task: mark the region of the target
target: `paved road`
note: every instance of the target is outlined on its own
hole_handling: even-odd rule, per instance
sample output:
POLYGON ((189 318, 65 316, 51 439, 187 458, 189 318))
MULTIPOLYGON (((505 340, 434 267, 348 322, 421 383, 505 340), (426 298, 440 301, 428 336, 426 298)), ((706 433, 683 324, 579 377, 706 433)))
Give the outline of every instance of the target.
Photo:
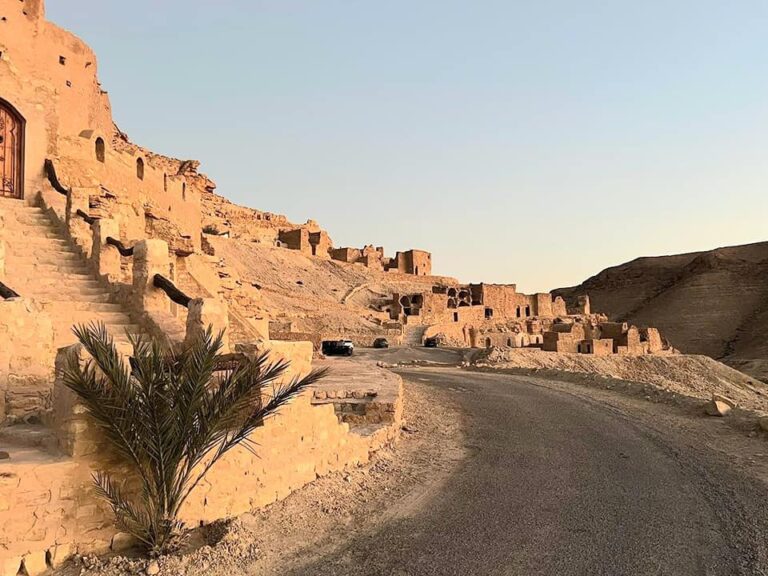
POLYGON ((442 575, 719 575, 768 573, 768 505, 764 487, 732 470, 725 458, 709 453, 706 447, 688 445, 672 431, 662 435, 633 418, 597 402, 547 387, 547 382, 529 378, 436 370, 402 370, 402 376, 446 389, 467 415, 469 455, 437 494, 413 516, 394 518, 373 533, 360 535, 329 556, 300 571, 307 575, 382 575, 391 576, 442 575))

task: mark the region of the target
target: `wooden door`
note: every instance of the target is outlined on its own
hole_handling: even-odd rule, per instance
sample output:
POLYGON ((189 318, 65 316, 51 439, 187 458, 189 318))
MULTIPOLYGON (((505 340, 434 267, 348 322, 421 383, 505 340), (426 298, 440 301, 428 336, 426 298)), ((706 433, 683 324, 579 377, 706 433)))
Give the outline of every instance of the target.
POLYGON ((23 199, 23 178, 22 174, 23 162, 23 122, 20 116, 9 106, 0 99, 0 197, 23 199))

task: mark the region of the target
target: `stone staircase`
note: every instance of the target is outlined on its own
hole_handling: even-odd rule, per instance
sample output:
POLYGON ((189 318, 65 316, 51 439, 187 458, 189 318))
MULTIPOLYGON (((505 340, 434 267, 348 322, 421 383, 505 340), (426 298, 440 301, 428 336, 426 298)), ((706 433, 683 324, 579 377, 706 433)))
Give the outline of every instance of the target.
POLYGON ((423 344, 424 335, 426 331, 427 327, 420 325, 409 326, 406 324, 403 328, 403 334, 402 345, 409 347, 421 347, 423 344))
POLYGON ((54 330, 54 347, 59 348, 75 343, 76 339, 72 332, 72 325, 103 321, 116 341, 127 341, 127 333, 138 334, 141 330, 131 319, 120 304, 113 302, 110 292, 98 282, 93 271, 82 256, 69 242, 67 237, 41 208, 27 206, 20 200, 0 199, 0 213, 4 214, 5 230, 0 231, 5 245, 5 282, 22 297, 35 300, 51 318, 54 330))

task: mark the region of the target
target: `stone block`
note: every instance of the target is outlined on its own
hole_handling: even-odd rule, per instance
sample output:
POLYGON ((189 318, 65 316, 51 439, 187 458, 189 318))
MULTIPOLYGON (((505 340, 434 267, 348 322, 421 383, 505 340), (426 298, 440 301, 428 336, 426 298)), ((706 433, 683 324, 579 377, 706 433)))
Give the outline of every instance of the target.
POLYGON ((71 543, 60 543, 49 549, 48 554, 52 568, 56 568, 61 566, 73 552, 71 543))
POLYGON ((14 556, 7 558, 0 559, 0 576, 17 576, 19 572, 22 565, 22 556, 14 556))
POLYGON ((159 274, 170 279, 170 259, 167 243, 161 240, 153 239, 138 241, 134 246, 133 267, 132 273, 134 293, 139 311, 154 311, 170 313, 171 307, 171 301, 165 293, 154 286, 154 275, 159 274))
POLYGON ((46 555, 44 551, 39 551, 25 556, 23 560, 24 567, 28 576, 38 576, 45 573, 48 569, 46 561, 46 555))
POLYGON ((108 236, 119 240, 120 236, 119 224, 116 220, 104 218, 96 221, 92 227, 93 246, 92 247, 92 258, 96 269, 99 275, 111 283, 118 282, 122 276, 121 267, 121 257, 117 248, 107 243, 108 236))
POLYGON ((729 414, 731 410, 731 406, 724 402, 717 400, 712 400, 707 402, 705 406, 705 411, 707 415, 723 417, 729 414))
POLYGON ((203 334, 208 327, 211 326, 215 334, 223 330, 223 346, 221 352, 226 353, 230 352, 229 345, 229 327, 228 308, 226 302, 221 301, 213 298, 198 298, 191 301, 188 308, 186 331, 186 342, 188 343, 199 337, 203 334))
POLYGON ((137 539, 131 534, 123 532, 117 532, 112 538, 110 545, 110 549, 114 552, 123 552, 129 550, 137 545, 137 539))

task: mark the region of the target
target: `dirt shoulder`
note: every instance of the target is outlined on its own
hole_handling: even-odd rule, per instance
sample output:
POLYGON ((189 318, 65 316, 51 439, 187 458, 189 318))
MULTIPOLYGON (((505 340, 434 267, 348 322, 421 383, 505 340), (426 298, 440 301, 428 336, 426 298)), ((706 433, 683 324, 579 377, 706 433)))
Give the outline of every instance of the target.
POLYGON ((394 515, 406 515, 415 512, 440 486, 465 455, 462 416, 447 395, 410 380, 405 387, 404 425, 400 439, 395 446, 380 451, 363 467, 323 477, 291 494, 286 499, 225 524, 215 525, 195 532, 185 554, 165 557, 155 563, 122 557, 78 558, 56 573, 65 576, 119 576, 133 574, 232 576, 281 574, 290 570, 297 570, 351 538, 394 515))
MULTIPOLYGON (((597 356, 581 354, 552 353, 535 350, 495 348, 484 352, 473 362, 474 367, 481 369, 505 370, 511 373, 532 374, 560 379, 568 378, 577 383, 581 381, 578 375, 588 375, 609 380, 623 381, 640 386, 644 394, 650 394, 660 399, 677 397, 705 400, 711 399, 713 394, 719 394, 731 399, 741 409, 758 412, 768 412, 768 385, 706 356, 692 355, 597 356)), ((622 386, 634 389, 638 386, 622 386)))

